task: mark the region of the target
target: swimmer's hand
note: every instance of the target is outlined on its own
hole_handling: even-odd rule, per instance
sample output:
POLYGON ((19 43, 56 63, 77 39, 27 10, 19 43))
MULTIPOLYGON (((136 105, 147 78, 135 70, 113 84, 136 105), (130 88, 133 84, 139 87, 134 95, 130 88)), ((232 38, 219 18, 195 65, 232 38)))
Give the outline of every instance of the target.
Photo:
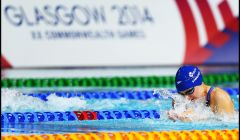
POLYGON ((201 120, 205 120, 208 118, 205 116, 203 116, 199 114, 194 114, 193 110, 191 109, 189 109, 183 112, 178 114, 179 113, 174 112, 174 110, 172 110, 168 111, 168 118, 174 121, 178 120, 186 122, 201 120))
POLYGON ((168 118, 174 121, 178 120, 177 119, 177 114, 173 112, 171 111, 173 110, 171 110, 167 112, 168 118))
POLYGON ((174 112, 171 110, 168 112, 167 111, 168 117, 168 118, 174 121, 178 120, 186 122, 192 121, 191 118, 188 117, 186 111, 184 114, 184 112, 180 114, 178 114, 174 112))

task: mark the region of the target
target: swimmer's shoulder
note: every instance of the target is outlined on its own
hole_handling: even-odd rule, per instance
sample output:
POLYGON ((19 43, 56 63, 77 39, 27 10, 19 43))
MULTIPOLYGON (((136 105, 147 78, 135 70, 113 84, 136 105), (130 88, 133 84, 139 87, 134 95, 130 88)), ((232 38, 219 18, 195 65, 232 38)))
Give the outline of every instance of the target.
POLYGON ((232 100, 230 96, 227 92, 222 89, 217 87, 216 89, 212 91, 211 100, 211 105, 210 105, 214 112, 216 113, 220 113, 220 114, 224 112, 225 113, 233 113, 234 111, 234 105, 232 100))
POLYGON ((216 87, 215 87, 212 92, 211 94, 211 98, 218 100, 223 100, 230 99, 230 97, 228 93, 224 90, 222 88, 216 87))

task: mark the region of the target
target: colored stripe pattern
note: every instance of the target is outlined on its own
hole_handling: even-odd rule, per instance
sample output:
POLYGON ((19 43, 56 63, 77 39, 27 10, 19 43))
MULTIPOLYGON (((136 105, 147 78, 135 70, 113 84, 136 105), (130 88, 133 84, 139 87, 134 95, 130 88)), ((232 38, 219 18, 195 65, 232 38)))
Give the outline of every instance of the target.
MULTIPOLYGON (((92 77, 88 78, 36 78, 12 79, 4 78, 6 79, 1 79, 1 84, 3 88, 14 88, 19 87, 17 88, 28 87, 142 87, 146 88, 153 87, 174 87, 175 83, 175 77, 173 76, 136 76, 134 77, 102 77, 96 78, 92 77)), ((203 79, 206 84, 214 85, 219 84, 224 84, 236 82, 239 82, 239 74, 237 73, 231 73, 227 74, 212 74, 204 75, 203 79)))
POLYGON ((150 132, 106 132, 88 133, 84 133, 62 134, 57 134, 27 135, 20 135, 2 136, 0 137, 4 140, 35 140, 183 140, 187 139, 200 140, 208 140, 206 139, 213 140, 238 140, 239 138, 239 131, 238 129, 235 129, 231 130, 199 130, 185 131, 187 130, 179 131, 172 131, 150 132))
POLYGON ((55 112, 23 112, 5 113, 1 113, 1 120, 2 124, 14 123, 33 122, 46 122, 65 121, 73 121, 94 120, 103 120, 124 119, 147 119, 145 118, 154 119, 159 119, 160 117, 160 112, 156 110, 110 110, 107 110, 103 111, 75 111, 55 112))

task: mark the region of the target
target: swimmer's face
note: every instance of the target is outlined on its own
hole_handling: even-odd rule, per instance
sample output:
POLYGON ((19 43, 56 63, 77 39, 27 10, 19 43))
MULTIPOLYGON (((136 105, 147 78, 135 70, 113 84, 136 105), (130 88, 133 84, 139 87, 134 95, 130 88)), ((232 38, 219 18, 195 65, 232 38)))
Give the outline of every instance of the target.
POLYGON ((182 92, 180 92, 180 94, 185 96, 188 98, 186 99, 193 100, 198 99, 202 97, 203 94, 202 94, 204 90, 203 91, 203 86, 201 85, 197 86, 196 86, 192 88, 190 88, 182 92))

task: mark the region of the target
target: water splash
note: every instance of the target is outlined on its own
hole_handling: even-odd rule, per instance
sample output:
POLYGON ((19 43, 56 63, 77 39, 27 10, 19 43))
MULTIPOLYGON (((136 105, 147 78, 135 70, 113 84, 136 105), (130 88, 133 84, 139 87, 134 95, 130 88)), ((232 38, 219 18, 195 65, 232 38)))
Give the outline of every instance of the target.
MULTIPOLYGON (((3 112, 20 112, 31 111, 29 112, 36 111, 64 111, 85 110, 100 110, 121 109, 126 109, 130 108, 129 104, 129 100, 122 98, 118 100, 112 100, 108 99, 100 100, 85 100, 81 98, 83 97, 72 97, 70 98, 60 97, 55 94, 51 94, 47 97, 47 101, 44 101, 39 98, 24 95, 20 92, 16 90, 2 89, 1 92, 2 101, 2 105, 1 108, 3 112)), ((138 109, 150 105, 142 102, 144 101, 131 101, 134 105, 134 103, 139 106, 138 109), (140 108, 139 104, 143 104, 140 108)))
POLYGON ((233 115, 229 115, 225 114, 218 115, 214 114, 210 107, 207 107, 205 104, 206 101, 204 97, 196 100, 195 101, 191 101, 186 98, 185 98, 180 95, 174 95, 173 97, 175 101, 175 104, 174 109, 169 110, 169 113, 172 115, 180 115, 185 114, 184 117, 188 118, 192 121, 210 121, 208 122, 215 121, 228 122, 237 123, 239 119, 239 115, 237 111, 235 111, 233 115), (187 113, 188 112, 190 113, 187 113))
POLYGON ((86 108, 86 101, 76 97, 77 98, 67 98, 59 97, 54 94, 48 96, 48 101, 46 102, 38 98, 33 97, 24 95, 20 92, 16 90, 2 89, 1 92, 1 100, 2 102, 1 107, 2 111, 7 112, 15 112, 34 111, 61 111, 72 110, 82 108, 86 108))
POLYGON ((172 98, 173 97, 173 93, 171 93, 168 89, 162 88, 158 89, 154 89, 153 95, 156 95, 157 94, 161 96, 162 98, 163 96, 163 100, 164 99, 172 98))
POLYGON ((21 110, 28 111, 35 109, 35 106, 38 106, 39 109, 46 108, 46 105, 44 105, 44 101, 41 100, 33 97, 29 97, 22 95, 22 93, 16 90, 12 90, 4 89, 2 90, 1 91, 1 110, 4 111, 13 112, 17 112, 21 110))
MULTIPOLYGON (((214 114, 211 109, 211 108, 206 106, 205 103, 206 102, 204 97, 194 101, 189 100, 185 97, 178 94, 174 94, 169 91, 168 89, 162 88, 160 89, 155 89, 153 95, 158 94, 164 99, 168 99, 170 98, 174 100, 174 109, 167 110, 164 114, 168 114, 174 116, 180 116, 181 114, 185 114, 184 117, 188 118, 192 121, 215 121, 230 122, 234 123, 238 122, 239 118, 239 114, 238 111, 235 111, 233 115, 230 116, 226 114, 218 115, 214 114), (185 113, 188 112, 190 113, 185 113)), ((161 104, 161 100, 155 102, 161 104)), ((237 94, 237 98, 239 98, 238 96, 237 94)))

